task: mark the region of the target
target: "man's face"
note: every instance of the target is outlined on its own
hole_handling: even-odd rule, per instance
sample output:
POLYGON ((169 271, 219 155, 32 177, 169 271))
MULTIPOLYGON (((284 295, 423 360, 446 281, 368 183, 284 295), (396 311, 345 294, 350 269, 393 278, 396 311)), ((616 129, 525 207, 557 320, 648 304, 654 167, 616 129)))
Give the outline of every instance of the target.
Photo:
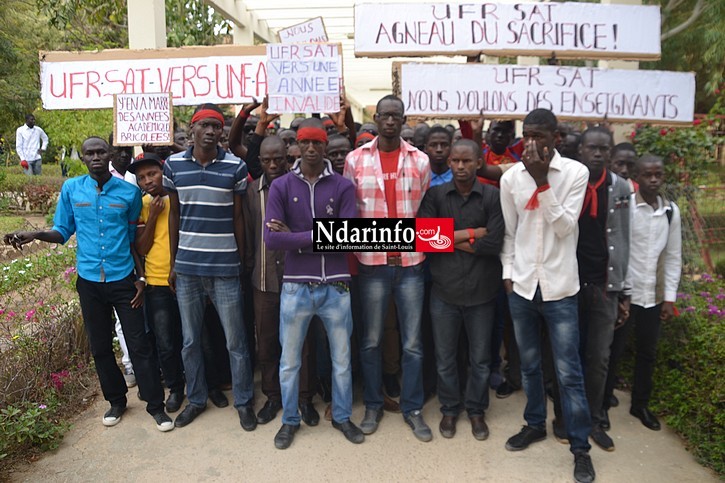
POLYGON ((26 117, 26 125, 30 128, 32 129, 35 125, 36 121, 34 116, 32 115, 30 115, 26 117))
POLYGON ((328 143, 326 155, 331 162, 335 171, 341 174, 344 169, 346 156, 351 150, 349 140, 342 138, 343 139, 338 138, 333 140, 328 143))
POLYGON ((163 175, 161 167, 155 163, 150 161, 140 165, 135 169, 136 181, 141 189, 152 196, 164 195, 163 184, 163 175))
POLYGON ((315 165, 319 163, 323 160, 327 144, 328 143, 316 140, 311 140, 298 140, 298 144, 301 152, 301 157, 302 161, 310 165, 315 165))
POLYGON ((301 158, 301 150, 299 144, 294 144, 287 147, 287 160, 289 165, 292 166, 297 159, 301 158))
POLYGON ((228 140, 229 138, 229 134, 231 130, 231 127, 226 125, 223 127, 222 134, 220 140, 220 144, 222 148, 226 151, 229 151, 229 144, 228 140))
POLYGON ((429 157, 431 164, 441 165, 445 164, 451 152, 451 145, 449 137, 440 131, 429 136, 429 138, 425 146, 425 152, 429 157))
POLYGON ((378 131, 380 136, 387 139, 392 139, 400 137, 402 126, 406 120, 401 103, 393 100, 386 100, 381 102, 375 115, 375 119, 378 131))
POLYGON ((455 146, 451 151, 450 156, 447 161, 455 180, 461 183, 468 183, 475 179, 477 170, 482 166, 482 161, 480 157, 476 160, 474 149, 469 146, 455 146))
POLYGON ((579 152, 580 137, 576 134, 572 133, 568 133, 562 140, 558 148, 562 156, 572 159, 577 159, 579 152))
POLYGON ((266 179, 270 184, 275 179, 285 174, 288 170, 288 166, 286 154, 286 147, 282 144, 266 144, 261 147, 259 157, 261 166, 266 179))
POLYGON ((610 169, 620 176, 628 180, 633 170, 636 158, 636 154, 634 151, 626 150, 619 150, 611 157, 610 164, 610 169))
POLYGON ((217 146, 223 133, 223 123, 214 118, 205 118, 199 120, 191 126, 191 133, 194 144, 195 147, 199 147, 203 149, 211 149, 217 146))
POLYGON ((552 131, 546 128, 545 126, 537 124, 524 124, 523 129, 523 136, 525 148, 531 143, 535 143, 536 149, 541 159, 548 161, 553 157, 555 146, 558 139, 558 131, 552 131), (544 152, 544 147, 548 148, 548 157, 544 152))
POLYGON ((185 147, 186 147, 187 143, 187 133, 184 131, 176 131, 174 134, 174 142, 180 146, 185 147))
POLYGON ((132 148, 128 147, 111 147, 110 150, 112 163, 115 169, 121 173, 125 173, 133 158, 133 152, 132 148))
POLYGON ((280 132, 279 137, 284 141, 286 146, 289 146, 296 143, 296 132, 290 129, 286 130, 282 130, 284 131, 280 132))
POLYGON ((581 141, 579 148, 579 161, 585 165, 592 174, 600 174, 607 165, 609 161, 611 146, 611 137, 604 133, 596 132, 590 132, 581 141))
POLYGON ((655 161, 651 162, 646 162, 641 164, 634 180, 639 184, 639 191, 644 196, 654 196, 658 194, 661 186, 664 182, 664 167, 662 162, 655 161))
POLYGON ((100 176, 109 173, 108 165, 111 159, 109 145, 103 140, 95 138, 92 138, 85 141, 82 146, 82 159, 88 170, 91 175, 100 176))
POLYGON ((494 151, 500 154, 510 145, 512 138, 512 132, 508 125, 493 121, 487 133, 488 143, 494 151))
POLYGON ((401 138, 405 141, 410 144, 413 142, 414 134, 414 130, 411 128, 406 126, 402 128, 401 133, 401 138))

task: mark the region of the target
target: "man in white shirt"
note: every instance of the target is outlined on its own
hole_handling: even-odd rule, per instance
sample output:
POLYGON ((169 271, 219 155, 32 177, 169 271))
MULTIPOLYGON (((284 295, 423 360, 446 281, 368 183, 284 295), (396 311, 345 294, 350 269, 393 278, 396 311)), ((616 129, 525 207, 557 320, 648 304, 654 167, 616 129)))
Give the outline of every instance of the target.
POLYGON ((557 119, 550 110, 536 109, 527 115, 523 123, 524 152, 521 163, 517 163, 503 174, 500 184, 501 203, 506 229, 502 254, 504 287, 509 296, 509 303, 521 360, 522 380, 527 399, 524 415, 527 425, 507 441, 506 449, 513 451, 525 450, 530 444, 546 439, 546 401, 541 364, 541 319, 546 323, 552 347, 557 377, 561 391, 563 413, 571 451, 575 456, 574 478, 578 482, 591 482, 596 477, 589 454, 588 438, 591 430, 591 419, 584 386, 582 366, 579 354, 579 336, 577 295, 579 288, 577 256, 578 222, 589 177, 588 169, 582 164, 561 156, 554 148, 559 137, 557 119))
POLYGON ((48 141, 48 137, 41 127, 35 126, 35 117, 31 114, 26 114, 26 122, 16 130, 16 151, 20 159, 23 170, 26 175, 40 175, 42 170, 42 162, 41 157, 43 152, 47 149, 48 141))
POLYGON ((611 394, 616 363, 622 354, 628 333, 634 326, 636 347, 634 378, 630 413, 641 421, 650 430, 660 430, 660 424, 655 415, 647 408, 653 387, 652 381, 661 322, 670 320, 674 314, 674 304, 680 279, 682 262, 681 251, 681 220, 679 208, 672 202, 665 200, 659 193, 664 180, 664 164, 661 158, 651 155, 646 155, 636 161, 634 179, 639 185, 639 191, 631 195, 630 204, 631 232, 629 268, 627 274, 627 284, 633 288, 629 308, 630 316, 623 327, 615 332, 606 393, 611 394))

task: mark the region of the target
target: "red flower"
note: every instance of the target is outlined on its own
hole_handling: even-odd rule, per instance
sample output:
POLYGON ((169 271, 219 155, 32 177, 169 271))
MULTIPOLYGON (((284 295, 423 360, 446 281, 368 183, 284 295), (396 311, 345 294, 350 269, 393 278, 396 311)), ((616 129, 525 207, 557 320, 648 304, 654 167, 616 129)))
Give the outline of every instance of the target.
POLYGON ((661 136, 665 136, 668 132, 668 130, 663 128, 663 129, 660 130, 660 134, 661 136))
POLYGON ((719 95, 721 91, 720 90, 719 88, 716 88, 714 91, 715 94, 718 95, 719 95))
POLYGON ((696 126, 701 124, 702 122, 702 120, 700 119, 696 119, 693 121, 693 125, 696 126))
POLYGON ((630 134, 630 138, 633 139, 636 137, 636 131, 632 131, 630 134))

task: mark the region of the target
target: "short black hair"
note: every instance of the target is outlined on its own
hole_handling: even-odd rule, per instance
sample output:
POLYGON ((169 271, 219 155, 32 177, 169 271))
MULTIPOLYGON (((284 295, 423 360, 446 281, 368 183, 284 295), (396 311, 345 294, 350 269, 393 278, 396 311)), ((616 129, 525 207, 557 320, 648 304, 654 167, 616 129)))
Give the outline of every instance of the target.
MULTIPOLYGON (((583 144, 585 139, 587 135, 599 133, 608 136, 610 142, 610 146, 614 145, 613 144, 613 136, 610 130, 609 130, 604 127, 600 126, 594 126, 585 130, 581 135, 579 141, 580 144, 583 144)), ((569 133, 572 135, 577 135, 574 133, 569 133)))
POLYGON ((533 124, 542 126, 551 132, 556 132, 558 127, 558 122, 556 116, 548 109, 539 108, 531 111, 524 119, 523 123, 524 125, 533 124))
POLYGON ((514 132, 515 128, 514 122, 510 120, 493 120, 490 125, 489 128, 490 129, 492 128, 494 124, 495 124, 504 128, 512 133, 514 132))
POLYGON ((81 152, 83 152, 83 146, 90 140, 99 140, 108 146, 110 150, 111 144, 107 140, 99 136, 90 136, 85 139, 84 140, 81 145, 81 152))
POLYGON ((205 103, 200 105, 194 110, 194 114, 202 110, 204 110, 208 109, 216 111, 224 117, 224 115, 220 108, 215 104, 213 103, 205 103))
POLYGON ((309 118, 307 118, 302 121, 299 125, 300 129, 304 127, 311 127, 316 128, 325 129, 321 119, 313 117, 309 118))
POLYGON ((262 147, 270 145, 274 148, 282 148, 282 150, 286 156, 286 151, 287 145, 283 139, 276 135, 266 136, 262 141, 260 145, 260 151, 262 147))
POLYGON ((635 148, 632 144, 627 142, 623 142, 616 145, 614 147, 611 152, 611 156, 613 156, 617 153, 621 151, 628 151, 636 153, 636 149, 635 148))
POLYGON ((429 130, 425 136, 424 141, 426 145, 429 141, 431 136, 435 134, 443 134, 447 136, 449 143, 452 141, 452 134, 449 130, 444 127, 438 125, 433 127, 429 130))
POLYGON ((346 136, 344 136, 336 133, 328 136, 328 143, 332 143, 334 141, 342 140, 347 141, 349 145, 350 143, 350 139, 346 136))
POLYGON ((452 150, 457 147, 470 147, 473 151, 475 159, 479 159, 482 153, 481 146, 476 142, 471 139, 464 139, 459 140, 454 143, 451 149, 452 150))
POLYGON ((646 164, 656 163, 661 164, 664 168, 664 160, 662 157, 648 153, 647 153, 635 160, 635 167, 634 171, 636 175, 641 170, 643 165, 646 164))
POLYGON ((403 114, 405 114, 405 107, 403 101, 398 97, 392 94, 389 94, 380 99, 376 105, 376 112, 379 110, 380 104, 386 101, 393 101, 399 103, 401 107, 403 114))

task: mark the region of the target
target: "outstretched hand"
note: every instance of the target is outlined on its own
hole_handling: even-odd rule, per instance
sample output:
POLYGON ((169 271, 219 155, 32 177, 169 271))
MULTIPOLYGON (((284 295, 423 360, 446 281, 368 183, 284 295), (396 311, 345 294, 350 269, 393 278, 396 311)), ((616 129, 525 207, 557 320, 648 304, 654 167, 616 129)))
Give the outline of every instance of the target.
POLYGON ((13 232, 15 233, 4 234, 3 240, 6 245, 12 245, 16 249, 22 251, 22 246, 33 241, 35 238, 35 232, 13 232))

